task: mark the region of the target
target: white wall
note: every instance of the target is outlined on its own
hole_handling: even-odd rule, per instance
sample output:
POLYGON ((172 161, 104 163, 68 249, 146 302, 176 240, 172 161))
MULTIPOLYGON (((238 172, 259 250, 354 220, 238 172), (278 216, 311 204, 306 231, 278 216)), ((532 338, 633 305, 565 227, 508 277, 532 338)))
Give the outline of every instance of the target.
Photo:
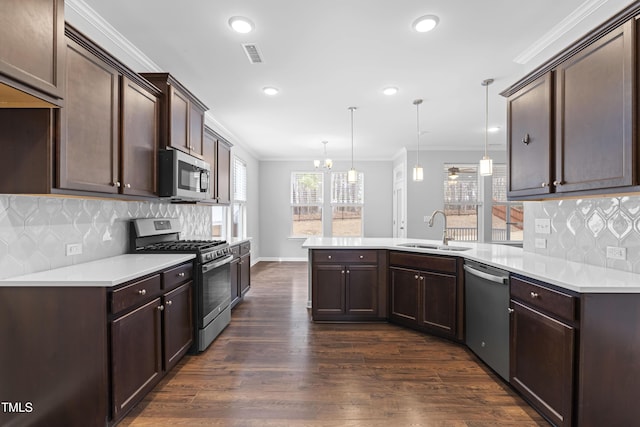
MULTIPOLYGON (((261 235, 260 253, 263 259, 286 260, 296 259, 306 260, 308 252, 300 247, 304 239, 290 238, 291 226, 290 191, 291 173, 295 171, 314 171, 311 160, 305 161, 260 161, 259 191, 260 195, 259 206, 260 217, 259 224, 261 235)), ((364 237, 392 237, 392 201, 393 161, 355 162, 355 168, 365 174, 364 182, 365 194, 364 223, 364 237)), ((347 171, 350 166, 349 162, 334 161, 333 171, 347 171)), ((327 186, 328 175, 324 182, 327 186)))
MULTIPOLYGON (((411 172, 416 160, 416 151, 407 151, 407 237, 425 239, 442 239, 442 224, 430 228, 424 221, 424 216, 430 215, 434 210, 443 209, 444 205, 443 169, 444 163, 459 164, 467 164, 478 163, 484 154, 481 150, 476 151, 421 151, 419 157, 420 163, 424 170, 424 181, 415 183, 411 178, 411 172)), ((495 163, 506 163, 506 151, 488 153, 495 163)))

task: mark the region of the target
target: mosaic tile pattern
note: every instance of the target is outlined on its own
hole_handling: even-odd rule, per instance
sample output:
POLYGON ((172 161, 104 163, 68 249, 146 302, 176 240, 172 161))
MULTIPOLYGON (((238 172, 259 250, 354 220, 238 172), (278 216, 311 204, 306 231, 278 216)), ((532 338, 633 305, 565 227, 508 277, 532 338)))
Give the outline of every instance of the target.
POLYGON ((525 202, 524 207, 525 212, 524 229, 524 250, 574 261, 621 270, 640 273, 640 196, 619 197, 535 202, 525 202), (613 260, 606 257, 607 245, 627 248, 627 260, 613 260), (546 218, 551 220, 551 235, 535 234, 535 219, 546 218), (547 249, 535 248, 535 238, 547 238, 547 249))
POLYGON ((153 202, 133 202, 68 198, 0 195, 0 279, 28 273, 46 270, 127 253, 129 241, 129 220, 133 218, 166 217, 178 217, 182 228, 181 238, 201 239, 211 238, 211 207, 153 202), (65 248, 67 243, 82 243, 83 254, 75 256, 65 256, 65 248))

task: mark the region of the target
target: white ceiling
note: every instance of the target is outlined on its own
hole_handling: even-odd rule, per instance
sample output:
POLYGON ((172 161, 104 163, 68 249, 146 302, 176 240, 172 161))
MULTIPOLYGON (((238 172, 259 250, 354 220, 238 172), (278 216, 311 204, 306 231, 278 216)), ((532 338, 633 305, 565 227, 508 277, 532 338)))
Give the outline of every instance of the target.
POLYGON ((355 160, 389 160, 404 147, 412 151, 416 145, 416 112, 413 99, 425 98, 421 108, 421 149, 482 150, 484 142, 485 90, 480 83, 487 78, 496 79, 489 89, 489 125, 502 127, 498 133, 490 134, 490 150, 505 150, 506 101, 498 93, 631 2, 624 0, 393 0, 186 0, 83 0, 162 70, 170 72, 208 106, 220 131, 234 143, 241 145, 261 159, 309 159, 322 157, 322 140, 328 140, 327 152, 333 159, 348 159, 351 152, 349 105, 358 107, 354 115, 355 160), (441 22, 433 32, 420 34, 411 30, 411 22, 424 14, 436 14, 441 22), (227 19, 240 14, 253 20, 257 29, 249 34, 237 34, 228 27, 227 19), (240 44, 257 43, 265 63, 250 64, 240 44), (548 46, 524 65, 513 62, 524 51, 546 41, 548 46), (282 91, 275 97, 266 97, 260 89, 274 85, 282 91), (387 85, 398 86, 400 93, 389 98, 380 92, 387 85))

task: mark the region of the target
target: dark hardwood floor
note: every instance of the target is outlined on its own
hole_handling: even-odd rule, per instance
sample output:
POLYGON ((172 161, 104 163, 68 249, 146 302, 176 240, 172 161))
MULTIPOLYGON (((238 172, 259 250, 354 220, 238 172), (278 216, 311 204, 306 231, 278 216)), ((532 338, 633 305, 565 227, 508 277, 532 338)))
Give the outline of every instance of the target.
POLYGON ((252 268, 252 287, 242 303, 233 310, 231 323, 206 352, 196 356, 186 356, 162 382, 122 421, 121 426, 304 426, 391 427, 414 426, 549 426, 546 422, 492 372, 482 366, 464 346, 388 324, 312 324, 307 307, 307 263, 261 262, 252 268))

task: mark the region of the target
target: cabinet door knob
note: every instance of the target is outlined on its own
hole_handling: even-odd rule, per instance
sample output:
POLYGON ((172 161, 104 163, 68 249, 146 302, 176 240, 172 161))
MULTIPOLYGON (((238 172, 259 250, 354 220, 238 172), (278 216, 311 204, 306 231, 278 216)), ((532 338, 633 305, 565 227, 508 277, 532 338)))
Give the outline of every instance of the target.
POLYGON ((161 305, 156 308, 160 311, 162 311, 166 308, 165 307, 161 305))
POLYGON ((564 184, 565 183, 561 180, 555 180, 557 181, 553 181, 553 185, 556 186, 560 186, 564 184))
POLYGON ((167 307, 168 306, 171 306, 172 305, 172 301, 170 300, 166 302, 167 307))
POLYGON ((362 255, 360 255, 359 258, 362 259, 365 257, 362 255))
POLYGON ((342 270, 341 273, 344 274, 345 274, 345 270, 342 270))
POLYGON ((522 140, 522 144, 523 142, 526 146, 527 145, 532 141, 530 141, 530 137, 528 133, 527 133, 523 136, 522 140))
POLYGON ((514 309, 510 308, 508 308, 508 313, 511 314, 515 311, 514 309))
POLYGON ((549 184, 545 182, 542 182, 541 184, 541 188, 542 186, 543 188, 548 186, 549 184))
POLYGON ((539 298, 539 294, 534 292, 531 292, 530 295, 533 299, 534 297, 534 299, 539 298))
POLYGON ((124 186, 126 186, 126 188, 131 188, 131 184, 128 183, 124 186))
POLYGON ((111 186, 117 187, 117 188, 121 187, 121 183, 118 181, 114 182, 113 183, 112 181, 111 186))
POLYGON ((346 273, 349 274, 350 272, 351 271, 347 270, 346 273))
POLYGON ((419 275, 415 275, 414 277, 415 279, 419 279, 419 275))
POLYGON ((138 291, 138 294, 143 296, 146 295, 146 290, 144 289, 142 289, 138 291))
POLYGON ((185 273, 183 272, 181 272, 176 275, 179 277, 185 277, 185 273))
POLYGON ((330 255, 328 255, 328 259, 332 259, 332 256, 330 255))

